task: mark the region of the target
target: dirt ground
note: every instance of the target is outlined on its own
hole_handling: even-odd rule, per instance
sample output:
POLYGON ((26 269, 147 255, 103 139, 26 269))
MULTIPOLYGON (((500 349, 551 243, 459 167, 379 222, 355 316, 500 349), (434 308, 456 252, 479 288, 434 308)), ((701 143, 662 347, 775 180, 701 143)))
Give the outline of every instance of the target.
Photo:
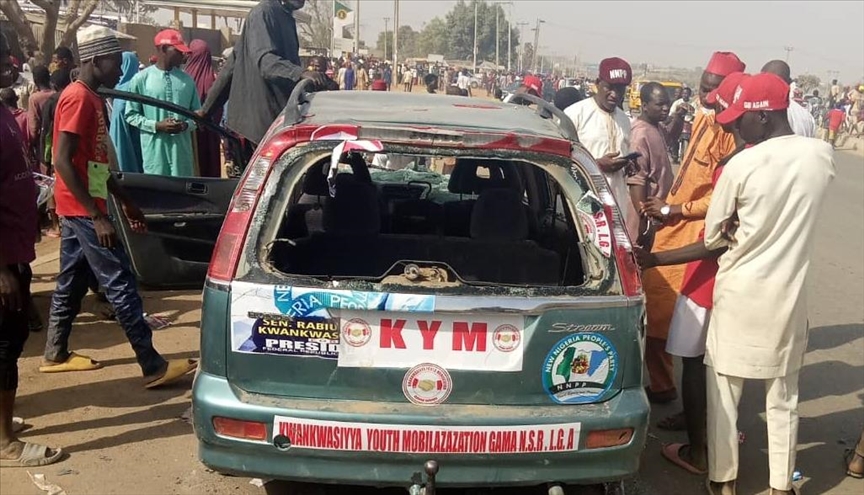
MULTIPOLYGON (((139 370, 121 328, 94 315, 94 299, 89 295, 72 335, 72 349, 104 362, 105 369, 73 374, 41 374, 37 372, 46 332, 32 334, 20 363, 21 379, 16 414, 25 417, 31 426, 21 438, 62 448, 70 455, 63 463, 29 470, 44 475, 71 495, 101 494, 221 494, 260 495, 265 491, 250 484, 249 479, 227 477, 211 472, 198 462, 196 442, 191 425, 182 417, 190 405, 191 375, 171 388, 152 391, 144 390, 139 370)), ((845 478, 842 460, 844 449, 852 447, 864 423, 864 207, 864 159, 854 154, 838 153, 838 175, 829 198, 811 277, 811 323, 813 330, 806 366, 801 375, 801 427, 799 464, 808 494, 864 494, 864 482, 845 478)), ((146 312, 171 316, 175 323, 153 335, 157 349, 170 358, 197 357, 200 316, 199 292, 144 292, 146 312)), ((767 461, 762 384, 750 383, 745 392, 739 426, 748 437, 743 447, 740 495, 758 495, 767 487, 767 461)), ((702 478, 685 474, 659 457, 660 442, 683 441, 685 436, 651 430, 639 478, 629 482, 630 492, 645 495, 685 495, 702 493, 702 478)), ((58 266, 58 240, 46 238, 38 247, 33 288, 40 311, 46 316, 58 266)), ((0 495, 37 495, 42 493, 32 484, 25 469, 0 470, 0 495)), ((677 410, 678 404, 654 409, 652 422, 677 410)), ((307 489, 289 489, 284 495, 307 493, 307 489)), ((359 493, 342 488, 337 493, 359 493)))

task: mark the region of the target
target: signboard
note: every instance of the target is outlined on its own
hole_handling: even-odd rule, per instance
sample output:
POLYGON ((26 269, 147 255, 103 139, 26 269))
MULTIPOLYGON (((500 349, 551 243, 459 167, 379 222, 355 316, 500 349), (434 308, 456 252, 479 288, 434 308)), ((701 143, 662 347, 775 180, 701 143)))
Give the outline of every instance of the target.
POLYGON ((415 454, 504 454, 570 452, 578 450, 581 423, 538 425, 498 426, 465 426, 399 425, 329 421, 275 416, 273 431, 274 438, 282 435, 290 440, 292 449, 306 449, 340 451, 415 454))

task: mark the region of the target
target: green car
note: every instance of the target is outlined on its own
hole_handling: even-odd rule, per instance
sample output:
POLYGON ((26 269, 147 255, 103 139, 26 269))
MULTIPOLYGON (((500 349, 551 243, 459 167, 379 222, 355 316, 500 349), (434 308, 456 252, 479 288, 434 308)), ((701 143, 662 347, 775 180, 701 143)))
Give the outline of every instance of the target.
POLYGON ((299 88, 260 146, 238 184, 220 178, 187 183, 171 178, 121 177, 135 197, 153 196, 144 209, 152 228, 147 242, 123 228, 132 259, 144 285, 192 282, 206 272, 201 325, 201 360, 193 391, 194 426, 203 463, 216 471, 243 476, 334 484, 407 487, 420 494, 424 470, 442 487, 548 486, 552 494, 562 485, 618 482, 637 473, 650 409, 642 387, 644 323, 644 299, 636 263, 616 205, 594 160, 577 142, 570 120, 539 98, 533 107, 438 95, 338 92, 306 94, 299 88), (211 234, 224 219, 217 239, 211 234))

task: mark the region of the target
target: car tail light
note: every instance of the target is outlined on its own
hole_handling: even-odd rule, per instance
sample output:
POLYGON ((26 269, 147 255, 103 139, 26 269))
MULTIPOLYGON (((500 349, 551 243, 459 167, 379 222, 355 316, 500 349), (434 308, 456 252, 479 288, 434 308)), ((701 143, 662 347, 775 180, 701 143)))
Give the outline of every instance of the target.
POLYGON ((253 156, 248 167, 235 192, 216 243, 208 271, 208 278, 226 283, 231 281, 235 275, 251 221, 262 191, 272 169, 271 165, 286 151, 300 142, 308 141, 316 127, 293 127, 285 130, 267 138, 265 143, 261 145, 253 156))
POLYGON ((603 173, 591 173, 590 178, 599 192, 599 196, 603 204, 603 211, 611 227, 612 233, 613 250, 624 294, 629 297, 642 295, 642 286, 639 268, 634 256, 631 241, 627 232, 620 212, 603 173))
POLYGON ((606 448, 624 445, 628 444, 632 439, 634 432, 634 428, 626 428, 622 429, 596 430, 589 433, 586 438, 585 445, 586 449, 606 448))
POLYGON ((214 417, 212 422, 215 432, 219 435, 247 440, 262 441, 266 441, 266 425, 263 423, 220 417, 214 417))

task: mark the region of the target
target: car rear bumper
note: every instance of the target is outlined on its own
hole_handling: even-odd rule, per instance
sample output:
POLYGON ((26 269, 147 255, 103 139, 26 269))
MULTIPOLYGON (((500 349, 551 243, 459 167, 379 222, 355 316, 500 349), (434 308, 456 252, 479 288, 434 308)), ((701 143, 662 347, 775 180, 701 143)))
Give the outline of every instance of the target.
POLYGON ((194 422, 202 463, 217 471, 243 476, 313 482, 379 486, 410 486, 413 474, 421 472, 425 460, 436 459, 441 467, 437 479, 440 486, 508 486, 533 485, 549 482, 585 484, 617 480, 636 474, 646 435, 649 405, 641 388, 626 389, 607 402, 593 405, 533 407, 458 405, 442 405, 434 407, 420 407, 409 404, 299 399, 250 394, 232 387, 225 378, 200 372, 196 378, 193 393, 194 422), (581 426, 579 450, 572 452, 503 454, 403 454, 301 449, 278 450, 272 443, 273 420, 275 415, 333 421, 402 425, 490 426, 524 425, 545 425, 579 422, 581 426), (262 422, 267 425, 268 443, 222 437, 215 433, 212 420, 215 416, 262 422), (635 430, 630 443, 612 448, 585 449, 584 441, 590 431, 631 427, 635 430))

